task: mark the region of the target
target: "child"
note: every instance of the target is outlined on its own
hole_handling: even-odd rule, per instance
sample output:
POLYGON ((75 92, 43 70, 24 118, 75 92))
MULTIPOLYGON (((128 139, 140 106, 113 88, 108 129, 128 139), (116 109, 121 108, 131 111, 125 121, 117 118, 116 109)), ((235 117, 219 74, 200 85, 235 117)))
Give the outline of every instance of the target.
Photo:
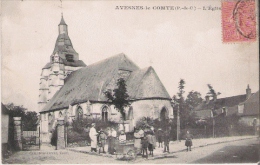
POLYGON ((149 143, 148 146, 148 150, 150 151, 149 155, 152 155, 153 158, 153 151, 155 147, 156 143, 157 142, 153 140, 157 140, 154 138, 154 134, 153 131, 149 131, 147 136, 148 142, 149 143))
POLYGON ((148 139, 145 133, 144 136, 141 140, 142 148, 142 156, 147 158, 148 160, 148 155, 147 150, 148 146, 149 142, 148 144, 148 139), (144 156, 144 151, 146 154, 146 156, 144 156))
POLYGON ((165 131, 164 136, 164 152, 168 152, 169 154, 169 143, 170 139, 169 132, 167 131, 165 131))
POLYGON ((99 154, 101 149, 102 149, 102 152, 105 153, 106 153, 104 150, 104 145, 105 147, 107 137, 103 130, 101 128, 99 136, 98 135, 99 145, 100 149, 99 147, 99 154))
POLYGON ((193 135, 188 132, 190 131, 187 131, 186 138, 185 145, 187 148, 187 153, 189 149, 191 152, 192 141, 193 135))
POLYGON ((157 132, 158 139, 159 147, 158 147, 159 149, 161 145, 161 148, 163 148, 162 143, 163 138, 162 140, 163 136, 163 132, 160 127, 157 132))
POLYGON ((124 131, 121 131, 121 132, 118 138, 119 140, 119 142, 125 142, 126 140, 126 136, 124 131))

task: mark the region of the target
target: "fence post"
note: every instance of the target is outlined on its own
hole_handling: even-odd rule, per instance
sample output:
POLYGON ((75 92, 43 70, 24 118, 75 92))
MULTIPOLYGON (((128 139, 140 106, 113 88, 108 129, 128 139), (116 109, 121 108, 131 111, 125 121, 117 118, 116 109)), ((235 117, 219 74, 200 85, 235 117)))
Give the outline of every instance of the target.
POLYGON ((14 137, 15 145, 18 150, 22 150, 22 130, 21 125, 22 127, 21 122, 21 117, 13 117, 14 121, 14 137))
POLYGON ((58 119, 57 126, 57 143, 56 150, 63 149, 65 149, 65 133, 64 124, 64 120, 62 119, 58 119))

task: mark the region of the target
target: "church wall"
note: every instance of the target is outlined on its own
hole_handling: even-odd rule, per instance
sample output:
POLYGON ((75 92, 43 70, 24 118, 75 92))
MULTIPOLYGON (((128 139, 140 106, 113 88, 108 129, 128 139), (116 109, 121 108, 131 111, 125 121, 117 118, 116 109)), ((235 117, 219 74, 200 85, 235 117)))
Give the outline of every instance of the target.
POLYGON ((47 89, 42 90, 44 89, 40 90, 39 97, 39 102, 47 102, 48 89, 46 90, 47 89))
POLYGON ((42 69, 42 72, 41 77, 48 77, 50 72, 50 68, 46 69, 42 69))
POLYGON ((85 101, 84 103, 73 105, 75 106, 71 106, 68 111, 68 117, 69 115, 71 119, 75 119, 76 113, 78 106, 79 106, 83 109, 84 117, 86 117, 90 114, 92 118, 102 119, 102 108, 105 106, 109 107, 108 108, 108 120, 113 121, 119 121, 120 117, 120 113, 113 107, 115 106, 110 106, 106 104, 102 103, 91 103, 90 106, 90 112, 88 112, 87 108, 87 104, 85 101))
POLYGON ((40 81, 40 89, 44 89, 48 88, 47 80, 43 78, 41 78, 40 81))
POLYGON ((166 100, 140 100, 138 101, 134 101, 131 105, 133 108, 133 115, 135 122, 139 120, 140 118, 145 117, 150 117, 154 119, 160 118, 160 113, 164 106, 168 111, 168 116, 169 118, 173 118, 173 110, 170 101, 166 100))

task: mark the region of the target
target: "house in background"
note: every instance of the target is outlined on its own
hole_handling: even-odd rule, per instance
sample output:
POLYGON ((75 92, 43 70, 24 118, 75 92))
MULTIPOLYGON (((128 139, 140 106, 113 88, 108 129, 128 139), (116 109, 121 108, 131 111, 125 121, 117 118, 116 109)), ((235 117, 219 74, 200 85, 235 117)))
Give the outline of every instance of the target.
POLYGON ((8 148, 9 138, 8 139, 9 131, 9 110, 6 108, 7 107, 2 104, 4 103, 1 103, 1 134, 2 150, 2 155, 6 153, 8 148))
POLYGON ((240 116, 240 120, 239 121, 249 126, 259 126, 259 91, 258 91, 255 93, 248 99, 244 102, 240 103, 238 106, 238 115, 240 116))
POLYGON ((226 117, 234 114, 237 114, 238 110, 238 105, 243 102, 244 102, 249 99, 252 95, 250 88, 248 84, 246 91, 246 94, 228 97, 222 98, 215 98, 211 100, 210 101, 208 96, 205 97, 205 101, 204 101, 194 109, 195 111, 196 117, 199 119, 205 119, 209 118, 213 116, 217 116, 224 113, 226 117))
POLYGON ((151 66, 146 68, 140 68, 123 53, 116 55, 87 66, 83 62, 79 60, 79 55, 76 53, 68 36, 67 25, 62 17, 59 27, 59 35, 53 52, 47 65, 43 68, 40 81, 39 109, 41 121, 40 126, 42 142, 49 142, 51 137, 51 132, 54 128, 59 118, 63 118, 68 121, 79 120, 83 118, 96 118, 105 121, 113 121, 118 123, 122 122, 120 113, 116 110, 114 106, 109 104, 104 92, 108 91, 112 91, 117 88, 116 83, 119 78, 123 78, 126 82, 129 99, 131 104, 126 110, 125 132, 133 131, 137 121, 144 117, 149 117, 163 121, 167 119, 173 118, 173 110, 171 104, 171 98, 154 70, 151 66))

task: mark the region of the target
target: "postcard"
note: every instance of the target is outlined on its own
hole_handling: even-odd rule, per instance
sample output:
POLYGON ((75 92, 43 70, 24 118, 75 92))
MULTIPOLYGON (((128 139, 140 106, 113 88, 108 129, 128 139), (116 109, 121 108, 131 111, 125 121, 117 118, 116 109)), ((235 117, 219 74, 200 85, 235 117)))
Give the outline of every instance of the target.
POLYGON ((138 164, 142 163, 149 164, 186 164, 253 163, 259 163, 259 64, 259 2, 255 0, 206 0, 125 1, 121 0, 111 1, 58 0, 54 1, 2 0, 1 5, 2 16, 1 23, 1 103, 2 115, 1 120, 2 164, 138 164))

